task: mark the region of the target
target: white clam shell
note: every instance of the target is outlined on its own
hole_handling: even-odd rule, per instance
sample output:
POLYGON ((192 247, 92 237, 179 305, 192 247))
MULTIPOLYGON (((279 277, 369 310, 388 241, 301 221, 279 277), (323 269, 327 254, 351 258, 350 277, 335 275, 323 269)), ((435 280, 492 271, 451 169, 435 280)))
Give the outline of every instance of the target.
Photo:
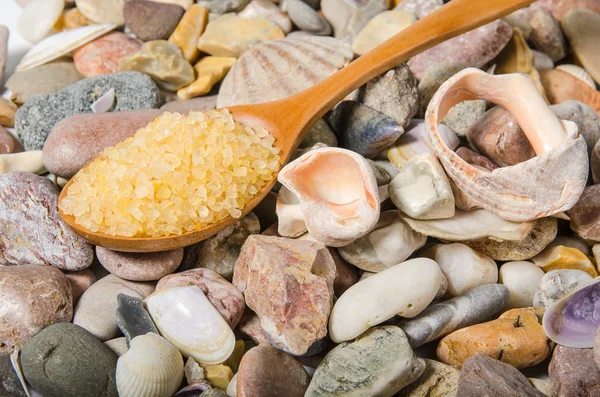
POLYGON ((233 351, 235 344, 235 337, 230 327, 217 310, 205 296, 200 288, 196 286, 184 286, 162 289, 153 293, 144 300, 145 305, 161 335, 176 346, 186 356, 191 357, 202 364, 219 364, 227 360, 233 351))
POLYGON ((131 341, 129 350, 118 358, 116 370, 116 380, 119 397, 170 397, 177 391, 182 381, 184 373, 183 359, 178 349, 162 337, 153 333, 135 337, 131 341))
POLYGON ((564 64, 556 67, 556 69, 563 71, 582 81, 593 89, 596 90, 596 85, 593 78, 587 70, 579 66, 571 64, 564 64))
POLYGON ((16 69, 18 71, 28 70, 42 65, 65 55, 91 41, 116 28, 118 25, 110 24, 100 24, 81 27, 76 29, 66 31, 47 37, 32 48, 27 53, 22 59, 16 69))

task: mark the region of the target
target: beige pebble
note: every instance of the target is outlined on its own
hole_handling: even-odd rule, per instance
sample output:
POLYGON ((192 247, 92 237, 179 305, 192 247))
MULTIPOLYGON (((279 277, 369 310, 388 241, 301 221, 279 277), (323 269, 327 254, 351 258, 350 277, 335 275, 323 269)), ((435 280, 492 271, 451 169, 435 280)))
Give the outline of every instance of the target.
POLYGON ((194 0, 152 0, 152 1, 160 3, 173 4, 178 5, 182 7, 187 10, 188 9, 194 4, 194 0))
POLYGON ((85 17, 94 22, 99 24, 103 24, 107 23, 119 25, 124 25, 124 16, 123 12, 126 0, 76 0, 76 6, 85 17))
POLYGON ((118 338, 112 339, 104 342, 105 345, 113 351, 117 357, 119 357, 127 352, 128 348, 126 340, 126 337, 120 337, 118 338))
POLYGON ((14 127, 14 122, 16 111, 18 110, 17 106, 11 101, 4 98, 0 97, 0 126, 9 127, 14 127))
POLYGON ((223 79, 237 59, 233 57, 222 57, 208 56, 201 59, 194 67, 196 74, 196 80, 188 86, 180 89, 177 92, 178 97, 184 100, 207 94, 209 93, 213 86, 223 79))
POLYGON ((196 61, 200 55, 200 53, 197 47, 198 39, 204 31, 208 22, 208 9, 198 5, 192 5, 186 12, 169 38, 169 41, 179 47, 182 52, 183 57, 189 62, 192 63, 196 61))
POLYGON ((356 37, 352 45, 352 49, 356 54, 361 55, 371 50, 412 24, 417 21, 414 14, 409 12, 397 9, 399 10, 385 11, 371 19, 368 24, 364 27, 356 37))
POLYGON ((36 174, 42 174, 46 172, 45 168, 42 161, 42 151, 28 151, 18 153, 4 154, 0 155, 0 175, 12 172, 20 171, 29 172, 36 174))
POLYGON ((514 261, 505 263, 500 267, 499 274, 500 283, 504 285, 509 289, 510 295, 508 304, 508 308, 520 308, 533 306, 533 299, 537 290, 541 280, 545 273, 533 263, 526 261, 514 261))
POLYGON ((286 13, 271 0, 252 0, 242 11, 238 13, 238 16, 242 18, 254 18, 258 17, 267 19, 279 25, 285 34, 291 33, 292 27, 292 22, 286 13))

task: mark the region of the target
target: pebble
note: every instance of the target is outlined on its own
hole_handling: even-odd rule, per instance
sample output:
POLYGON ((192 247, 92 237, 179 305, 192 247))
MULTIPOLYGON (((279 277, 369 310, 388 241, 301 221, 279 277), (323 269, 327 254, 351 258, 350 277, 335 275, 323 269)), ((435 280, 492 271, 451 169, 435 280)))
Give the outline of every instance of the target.
POLYGON ((486 284, 495 284, 498 280, 498 269, 495 261, 487 256, 477 252, 465 245, 460 243, 454 243, 452 244, 438 244, 428 249, 426 254, 438 263, 448 282, 447 297, 453 297, 462 295, 476 287, 486 284))
POLYGON ((394 326, 384 326, 372 328, 353 341, 341 343, 330 351, 316 369, 307 391, 305 397, 345 396, 353 394, 359 396, 392 396, 406 386, 417 380, 425 370, 425 361, 414 354, 403 331, 399 328, 394 326))
POLYGON ((549 8, 552 12, 556 19, 560 21, 565 16, 567 12, 573 9, 579 9, 588 10, 600 13, 600 3, 596 0, 539 0, 539 3, 549 8))
POLYGON ((85 329, 102 341, 113 339, 119 335, 119 330, 116 321, 115 315, 118 305, 117 296, 121 293, 144 299, 154 291, 154 284, 150 283, 136 282, 123 280, 113 275, 109 275, 95 282, 88 290, 86 290, 75 307, 75 313, 73 319, 73 323, 85 329))
POLYGON ((0 252, 0 265, 12 265, 31 264, 50 265, 63 270, 75 271, 84 269, 92 265, 93 255, 92 245, 77 235, 67 226, 59 215, 57 206, 58 192, 55 186, 49 179, 26 172, 12 172, 0 176, 0 244, 2 248, 0 252))
POLYGON ((125 336, 127 344, 129 345, 132 339, 137 336, 144 335, 148 333, 154 333, 158 335, 159 333, 150 316, 143 306, 143 302, 140 298, 120 293, 117 297, 118 306, 116 312, 116 324, 125 336))
POLYGON ((548 8, 538 3, 534 3, 527 9, 532 11, 529 17, 529 22, 532 28, 532 32, 529 38, 530 42, 534 48, 538 49, 549 56, 554 62, 563 59, 567 53, 567 46, 565 38, 562 31, 560 23, 556 20, 548 8))
POLYGON ((75 0, 76 5, 79 10, 85 17, 94 22, 100 24, 114 24, 122 26, 125 22, 123 12, 127 0, 105 0, 101 1, 95 0, 75 0))
POLYGON ((159 3, 172 4, 178 5, 182 7, 186 10, 190 9, 194 3, 194 0, 152 0, 159 3))
POLYGON ((496 164, 489 160, 488 157, 482 155, 466 147, 461 147, 456 150, 456 154, 462 159, 469 164, 486 169, 489 171, 492 171, 500 167, 496 164))
POLYGON ((593 356, 594 354, 592 349, 583 349, 573 348, 557 345, 554 349, 548 370, 553 390, 556 397, 587 396, 596 396, 600 395, 600 371, 595 364, 593 356))
POLYGON ((534 50, 532 50, 535 60, 535 64, 536 68, 538 71, 543 70, 550 70, 554 69, 555 64, 554 63, 550 57, 546 54, 540 51, 534 50))
POLYGON ((42 163, 42 151, 27 151, 29 152, 24 152, 1 155, 0 158, 0 174, 4 174, 21 171, 22 172, 27 172, 35 174, 42 174, 46 173, 42 163))
POLYGON ((71 8, 73 9, 66 10, 63 14, 62 19, 64 27, 64 30, 70 30, 86 26, 93 24, 93 22, 88 19, 80 12, 78 8, 71 8))
POLYGON ((598 208, 600 205, 600 185, 593 185, 585 188, 585 189, 579 200, 572 209, 568 211, 568 214, 571 219, 570 224, 571 229, 577 233, 582 238, 596 241, 600 241, 600 222, 597 222, 600 215, 598 208))
POLYGON ((48 325, 60 322, 71 321, 73 314, 73 303, 71 291, 68 281, 58 269, 43 265, 20 265, 18 266, 0 266, 0 312, 2 316, 0 323, 0 353, 9 353, 19 348, 48 325))
POLYGON ((600 117, 594 110, 584 103, 574 100, 569 100, 550 107, 554 114, 561 119, 575 122, 578 127, 578 131, 585 139, 588 149, 588 153, 592 153, 593 148, 600 138, 600 117))
POLYGON ((467 67, 475 67, 480 68, 496 57, 509 41, 512 35, 512 29, 509 24, 500 19, 465 33, 454 38, 443 42, 419 54, 408 61, 408 65, 418 80, 423 78, 427 69, 431 65, 443 62, 459 63, 467 67), (464 43, 469 43, 469 46, 465 46, 464 43))
POLYGON ((173 32, 185 13, 185 9, 179 5, 143 0, 128 0, 124 7, 124 18, 126 27, 139 39, 143 41, 162 40, 167 40, 173 32))
POLYGON ((184 59, 178 47, 168 41, 162 40, 157 40, 144 43, 139 51, 121 59, 119 62, 119 67, 121 71, 135 71, 144 73, 152 77, 161 88, 172 91, 175 91, 193 82, 195 77, 193 68, 186 59, 184 59))
POLYGON ((8 28, 4 25, 0 25, 0 88, 2 87, 3 75, 6 64, 8 57, 7 51, 9 32, 8 28))
POLYGON ((73 300, 73 304, 76 304, 79 299, 83 294, 91 285, 97 281, 96 275, 89 269, 85 269, 80 271, 72 272, 65 272, 64 274, 69 282, 71 288, 73 300))
POLYGON ((236 380, 236 397, 252 397, 256 396, 269 397, 285 396, 290 397, 303 397, 310 381, 309 377, 301 363, 289 355, 266 344, 262 344, 249 350, 242 358, 236 380))
POLYGON ((548 397, 553 397, 554 395, 550 381, 544 379, 532 378, 528 378, 529 381, 533 387, 540 391, 544 395, 548 397))
POLYGON ((510 292, 510 296, 507 308, 521 308, 533 306, 533 300, 541 280, 545 274, 544 271, 532 263, 527 261, 515 261, 505 263, 500 267, 499 274, 499 281, 508 288, 510 292))
POLYGON ((328 21, 310 6, 301 0, 285 0, 282 5, 282 10, 286 12, 293 23, 301 30, 314 35, 329 36, 332 32, 332 28, 328 21))
POLYGON ((322 143, 330 147, 338 147, 338 140, 336 135, 331 128, 327 122, 323 119, 319 119, 312 127, 309 132, 300 144, 299 148, 301 149, 311 147, 318 143, 322 143))
POLYGON ((254 343, 259 344, 265 343, 270 345, 270 342, 265 332, 261 326, 260 321, 257 315, 253 311, 246 307, 238 328, 241 332, 249 337, 254 343))
POLYGON ((232 12, 236 12, 240 11, 248 4, 250 0, 198 0, 197 3, 209 9, 211 13, 220 14, 224 14, 232 12))
POLYGON ((20 36, 29 42, 35 44, 41 41, 51 33, 55 24, 59 20, 64 8, 64 0, 30 0, 23 10, 16 23, 16 29, 20 36))
POLYGON ((346 43, 351 44, 359 33, 367 24, 370 20, 382 12, 388 10, 388 0, 362 0, 358 1, 348 0, 321 0, 321 11, 332 26, 335 37, 346 43))
POLYGON ((461 397, 478 397, 485 395, 491 397, 542 397, 545 395, 537 390, 522 373, 512 366, 499 361, 482 354, 477 354, 465 360, 459 376, 457 395, 461 397))
POLYGON ((12 365, 9 353, 0 353, 0 395, 8 397, 28 397, 25 393, 18 377, 12 365))
POLYGON ((343 259, 363 270, 371 272, 379 272, 404 261, 418 249, 422 247, 426 241, 426 236, 414 231, 403 221, 400 218, 397 211, 388 211, 382 213, 376 226, 370 233, 356 240, 352 243, 338 249, 339 253, 343 259))
POLYGON ((582 287, 594 278, 584 271, 572 269, 565 269, 563 270, 553 270, 545 274, 540 281, 539 285, 534 297, 533 304, 536 307, 540 307, 545 310, 568 294, 582 287))
POLYGON ((404 10, 413 13, 420 19, 443 6, 444 2, 443 0, 401 0, 394 9, 397 10, 404 10))
POLYGON ((192 63, 196 62, 200 55, 197 45, 199 38, 204 31, 208 22, 208 17, 209 13, 207 8, 195 4, 188 8, 169 38, 169 42, 174 44, 181 49, 182 55, 188 62, 192 63))
POLYGON ((339 138, 339 143, 341 147, 351 150, 367 158, 373 158, 397 140, 404 130, 395 120, 380 112, 358 102, 352 101, 343 101, 337 106, 329 117, 329 122, 333 130, 339 138))
POLYGON ((573 100, 581 101, 596 111, 600 113, 600 92, 590 87, 587 83, 568 73, 558 69, 550 70, 540 71, 540 75, 541 81, 547 96, 551 104, 559 104, 566 101, 573 100))
POLYGON ((142 110, 130 112, 115 112, 73 115, 62 120, 53 128, 46 141, 42 150, 44 167, 55 175, 65 178, 71 178, 85 165, 104 149, 134 135, 137 130, 145 126, 164 112, 157 110, 142 110))
POLYGON ((236 328, 241 319, 244 312, 245 306, 244 298, 241 292, 233 285, 215 272, 207 268, 197 268, 169 275, 162 278, 156 286, 156 290, 178 286, 195 285, 199 287, 208 299, 227 322, 231 326, 232 330, 236 328))
POLYGON ((0 126, 0 155, 6 154, 17 153, 23 150, 22 146, 7 130, 0 126))
POLYGON ((415 381, 409 385, 401 389, 396 395, 398 397, 456 397, 459 377, 459 371, 452 367, 437 361, 425 358, 425 369, 421 376, 415 381))
POLYGON ((115 89, 116 105, 113 111, 117 112, 124 111, 157 108, 160 103, 159 90, 149 77, 141 73, 133 72, 126 72, 94 77, 82 80, 60 91, 54 95, 38 95, 30 99, 18 110, 15 120, 15 131, 23 143, 26 150, 41 150, 47 137, 55 125, 62 120, 75 114, 92 113, 91 104, 102 95, 111 88, 115 89))
POLYGON ((18 104, 23 104, 33 97, 40 94, 54 94, 63 89, 85 78, 79 72, 73 62, 59 60, 54 62, 43 65, 33 69, 22 71, 18 71, 11 75, 6 82, 6 88, 11 91, 11 99, 18 104))
POLYGON ((220 364, 218 365, 208 365, 204 367, 205 375, 205 379, 212 387, 217 388, 222 390, 226 390, 229 383, 234 375, 232 369, 225 365, 220 364))
POLYGON ((120 338, 115 338, 104 342, 105 345, 118 357, 119 357, 126 353, 128 349, 128 344, 126 338, 127 337, 118 337, 120 338))
POLYGON ((182 248, 167 251, 148 253, 137 253, 119 252, 97 246, 96 249, 96 254, 100 262, 109 272, 122 279, 134 281, 147 281, 158 280, 165 276, 174 272, 179 266, 183 258, 184 249, 182 248))
POLYGON ((292 22, 286 12, 285 12, 271 0, 252 0, 242 11, 238 13, 238 16, 242 18, 254 18, 258 17, 267 19, 279 25, 284 33, 287 34, 292 31, 292 22))
MULTIPOLYGON (((120 32, 111 32, 92 41, 73 51, 73 58, 77 69, 84 77, 91 77, 119 72, 119 61, 123 58, 132 54, 140 50, 142 42, 136 39, 131 38, 120 32)), ((127 4, 134 3, 129 0, 127 4)))
POLYGON ((596 257, 597 256, 592 254, 592 251, 585 241, 576 236, 557 236, 548 246, 556 246, 560 245, 572 248, 576 248, 587 256, 592 256, 596 257))
POLYGON ((18 108, 13 102, 2 97, 0 97, 0 126, 9 127, 13 127, 15 123, 15 119, 18 108))
POLYGON ((588 257, 580 251, 578 249, 564 246, 553 246, 547 248, 539 254, 532 258, 531 261, 546 273, 552 270, 565 269, 575 269, 585 271, 593 277, 597 277, 598 273, 597 269, 588 257))
POLYGON ((341 256, 336 248, 332 247, 327 247, 333 259, 336 266, 336 273, 334 281, 334 290, 335 296, 339 297, 348 289, 359 281, 360 276, 357 268, 347 263, 341 256))
POLYGON ((252 19, 240 18, 233 14, 226 14, 216 19, 208 24, 205 31, 200 37, 198 44, 198 48, 202 51, 214 56, 233 57, 237 57, 257 44, 266 41, 283 38, 285 35, 278 25, 264 18, 250 18, 252 19))
POLYGON ((163 105, 160 110, 172 112, 178 112, 183 114, 187 114, 191 111, 202 111, 202 112, 215 109, 217 96, 215 94, 210 96, 205 96, 182 101, 178 100, 169 102, 163 105))
POLYGON ((445 336, 457 330, 488 320, 506 308, 509 298, 510 292, 505 286, 498 284, 486 284, 475 288, 458 297, 429 306, 419 315, 411 319, 403 319, 396 324, 407 334, 410 345, 415 348, 445 336))
POLYGON ((225 76, 236 61, 236 58, 230 57, 222 57, 206 56, 199 61, 194 67, 196 79, 193 83, 186 87, 179 89, 177 92, 178 97, 184 100, 203 95, 208 94, 214 86, 216 84, 225 76))
POLYGON ((455 74, 466 68, 466 66, 462 64, 449 61, 440 61, 427 66, 418 84, 419 109, 417 114, 421 117, 424 117, 427 107, 433 96, 438 90, 443 83, 455 74))
POLYGON ((69 396, 88 397, 99 396, 114 397, 118 396, 115 379, 117 357, 110 349, 99 341, 91 334, 78 326, 68 323, 60 323, 49 326, 24 345, 21 354, 21 361, 24 374, 27 380, 35 390, 41 393, 46 397, 64 397, 69 396))
POLYGON ((498 359, 519 369, 530 367, 544 361, 550 352, 548 340, 542 327, 533 309, 513 309, 504 313, 496 320, 463 328, 452 333, 441 340, 437 348, 437 356, 443 362, 458 368, 462 366, 466 359, 477 354, 484 354, 490 357, 498 359))
POLYGON ((327 333, 327 322, 333 303, 333 282, 336 270, 332 257, 322 244, 276 237, 253 235, 246 240, 235 266, 233 284, 244 294, 246 305, 258 315, 262 326, 272 344, 282 350, 296 356, 307 354, 312 345, 323 339, 327 333), (278 258, 286 257, 284 263, 278 258))
POLYGON ((482 100, 472 100, 460 103, 451 108, 442 121, 442 123, 448 127, 460 137, 465 137, 468 129, 471 125, 483 116, 486 111, 486 101, 482 100))
POLYGON ((412 24, 417 21, 414 14, 400 9, 395 9, 390 11, 385 11, 371 19, 355 38, 352 44, 352 48, 355 53, 359 55, 363 55, 392 37, 412 24))
POLYGON ((192 357, 189 357, 186 362, 184 368, 184 372, 186 380, 188 385, 193 385, 191 384, 199 383, 205 379, 204 369, 200 365, 199 363, 195 361, 192 357))

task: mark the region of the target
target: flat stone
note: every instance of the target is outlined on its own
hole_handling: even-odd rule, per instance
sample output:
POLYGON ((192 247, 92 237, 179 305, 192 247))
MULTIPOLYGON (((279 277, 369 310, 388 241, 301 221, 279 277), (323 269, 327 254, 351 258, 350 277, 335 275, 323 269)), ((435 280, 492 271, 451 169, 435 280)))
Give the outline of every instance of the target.
POLYGON ((578 249, 564 246, 552 246, 547 248, 539 254, 532 258, 531 261, 545 272, 561 269, 573 269, 585 271, 593 277, 598 277, 598 271, 590 259, 578 249))
POLYGON ((11 101, 4 98, 0 97, 0 126, 9 127, 14 127, 15 121, 16 113, 18 109, 16 105, 11 101))
POLYGON ((73 323, 85 329, 90 332, 100 340, 105 341, 114 338, 119 335, 119 329, 117 325, 115 315, 118 305, 117 296, 121 293, 144 299, 154 291, 154 283, 135 282, 123 280, 113 275, 109 275, 99 280, 90 287, 81 297, 75 308, 75 313, 73 319, 73 323))
POLYGON ((116 312, 116 324, 126 337, 127 344, 129 344, 134 337, 152 332, 158 335, 159 333, 149 314, 144 308, 142 299, 140 298, 121 293, 117 296, 118 306, 116 312))
POLYGON ((222 80, 236 61, 236 58, 230 57, 222 57, 206 56, 199 61, 194 67, 196 78, 196 80, 188 86, 180 89, 177 92, 178 97, 184 100, 203 95, 208 94, 217 83, 222 80))
POLYGON ((7 130, 0 126, 0 154, 7 154, 19 152, 22 152, 23 148, 22 146, 7 130))
POLYGON ((96 246, 96 254, 100 262, 108 271, 116 276, 126 280, 137 281, 147 281, 158 280, 165 276, 174 272, 179 266, 183 258, 184 249, 182 248, 166 251, 150 253, 131 253, 115 251, 96 246))
POLYGON ((466 360, 461 370, 458 385, 457 395, 463 397, 478 397, 484 395, 492 397, 544 397, 544 394, 535 389, 524 375, 512 366, 484 355, 478 354, 466 360))
POLYGON ((402 0, 396 5, 395 10, 403 10, 414 13, 419 19, 424 17, 434 11, 442 7, 444 3, 443 0, 402 0))
POLYGON ((215 109, 217 96, 213 95, 211 96, 205 96, 186 100, 169 102, 163 105, 160 109, 165 111, 183 113, 181 114, 186 114, 190 111, 202 111, 202 112, 215 109))
POLYGON ((199 37, 204 31, 208 22, 208 18, 209 12, 207 8, 194 4, 187 10, 169 38, 169 41, 179 47, 183 56, 188 62, 192 63, 196 62, 200 55, 197 45, 199 37))
POLYGON ((301 0, 286 0, 282 5, 282 10, 286 12, 295 26, 308 33, 316 35, 329 36, 332 32, 332 28, 328 21, 310 6, 301 0))
POLYGON ((105 24, 107 23, 120 25, 124 25, 124 19, 123 12, 125 4, 127 0, 104 0, 100 2, 96 0, 75 0, 76 6, 84 16, 90 20, 99 24, 105 24))
POLYGON ((359 55, 363 55, 392 37, 412 24, 417 21, 415 15, 411 12, 404 11, 400 9, 396 9, 389 11, 385 11, 371 19, 355 38, 352 44, 352 48, 355 53, 359 55))
POLYGON ((542 327, 539 323, 536 315, 532 308, 525 309, 513 309, 504 313, 496 320, 463 328, 453 332, 441 340, 437 348, 437 356, 444 363, 460 368, 467 359, 478 354, 483 354, 496 359, 520 369, 532 366, 544 361, 550 352, 548 340, 542 327))
POLYGON ((469 291, 464 295, 429 306, 419 315, 411 319, 403 319, 396 324, 403 329, 407 336, 410 344, 414 349, 429 342, 445 336, 457 330, 488 320, 506 308, 510 295, 509 291, 505 286, 498 284, 485 284, 469 291))
POLYGON ((142 73, 129 72, 127 73, 118 73, 85 79, 66 88, 53 95, 38 95, 31 99, 18 110, 15 120, 15 129, 26 150, 41 150, 47 137, 55 125, 62 120, 73 115, 93 112, 89 106, 110 89, 115 89, 115 101, 116 105, 113 111, 116 112, 157 108, 160 104, 160 97, 158 88, 150 78, 142 73))
POLYGON ((88 397, 99 396, 118 397, 115 379, 115 375, 117 358, 112 351, 87 331, 75 325, 68 323, 59 323, 47 327, 24 346, 21 353, 21 362, 25 377, 35 390, 41 393, 46 397, 58 397, 73 396, 88 397))
POLYGON ((408 61, 408 65, 418 80, 423 78, 427 69, 431 65, 445 62, 459 63, 467 67, 475 67, 480 68, 496 57, 499 53, 509 41, 512 35, 512 29, 510 25, 502 20, 495 21, 446 41, 423 52, 412 58, 408 61), (470 43, 466 47, 465 43, 470 43))
MULTIPOLYGON (((140 50, 143 43, 137 39, 131 38, 120 32, 111 32, 92 41, 73 51, 73 58, 78 71, 86 77, 91 77, 119 72, 119 62, 122 58, 130 55, 140 50)), ((128 5, 134 1, 128 1, 128 5)))
POLYGON ((222 14, 241 11, 249 2, 251 0, 198 0, 197 3, 209 9, 213 13, 218 14, 222 14))
POLYGON ((545 310, 568 294, 580 288, 584 285, 591 281, 593 277, 584 271, 572 269, 565 269, 561 270, 553 270, 545 274, 540 281, 539 285, 534 297, 533 306, 540 307, 545 310))
POLYGON ((520 308, 533 306, 533 300, 541 280, 545 274, 544 271, 531 262, 525 261, 515 261, 505 263, 500 267, 499 274, 499 282, 507 287, 510 292, 510 297, 507 308, 520 308))
POLYGON ((128 349, 128 345, 127 342, 126 337, 118 337, 120 338, 115 338, 104 342, 105 345, 118 357, 119 357, 126 353, 128 349))
POLYGON ((3 75, 7 60, 7 47, 8 43, 9 31, 7 27, 3 25, 0 25, 0 89, 3 79, 3 75))
POLYGON ((292 30, 292 22, 288 15, 276 4, 270 0, 252 0, 242 11, 238 13, 238 16, 244 18, 254 18, 258 17, 270 20, 280 26, 283 32, 288 35, 292 30))
POLYGON ((267 397, 285 396, 290 397, 303 397, 308 386, 310 379, 302 364, 289 355, 266 344, 262 344, 249 350, 243 357, 237 374, 236 387, 236 397, 252 397, 256 396, 267 397))
POLYGON ((226 14, 216 19, 208 24, 205 31, 200 37, 198 44, 198 48, 202 51, 214 56, 237 57, 257 44, 266 41, 283 38, 285 35, 278 25, 264 18, 250 18, 252 19, 240 18, 233 14, 226 14))
POLYGON ((459 371, 452 367, 434 360, 425 358, 424 360, 426 365, 425 369, 421 376, 415 381, 401 390, 395 395, 398 397, 456 397, 459 377, 459 371))
POLYGON ((302 355, 307 353, 312 345, 324 338, 327 333, 327 323, 333 303, 333 282, 335 275, 335 265, 328 251, 321 244, 284 238, 253 235, 246 240, 235 266, 233 283, 244 295, 247 304, 260 318, 262 327, 273 345, 293 355, 302 355), (281 257, 286 258, 283 263, 281 257))
POLYGON ((386 326, 372 328, 353 341, 340 344, 330 351, 316 369, 307 391, 305 397, 345 396, 351 394, 369 396, 391 396, 416 380, 425 371, 425 362, 414 354, 403 331, 399 328, 394 326, 386 326))
POLYGON ((373 17, 389 9, 387 0, 321 0, 321 10, 324 16, 333 27, 334 36, 346 43, 351 44, 359 33, 373 17))
POLYGON ((583 349, 573 348, 557 345, 554 349, 548 370, 555 397, 588 396, 596 396, 600 395, 600 372, 594 361, 594 354, 593 349, 583 349))
POLYGON ((63 61, 57 61, 43 65, 33 69, 22 71, 18 71, 11 75, 6 82, 6 87, 12 92, 11 97, 14 102, 18 104, 23 104, 33 97, 40 94, 54 94, 63 89, 83 79, 83 77, 77 70, 73 62, 63 61))
POLYGON ((73 314, 73 304, 71 290, 68 282, 64 275, 57 269, 50 266, 40 265, 21 265, 19 266, 0 266, 0 311, 2 315, 0 322, 0 353, 9 353, 20 347, 48 325, 60 322, 71 321, 73 314))
POLYGON ((143 41, 162 40, 166 40, 173 32, 185 13, 185 9, 179 5, 162 3, 144 0, 128 0, 124 7, 124 17, 126 27, 139 39, 143 41))
POLYGON ((27 397, 18 377, 12 365, 9 353, 0 353, 0 395, 8 397, 27 397))
POLYGON ((199 287, 208 299, 228 323, 232 329, 235 329, 240 321, 244 312, 245 306, 244 298, 241 292, 230 283, 218 274, 207 268, 198 268, 177 273, 163 277, 156 286, 156 290, 167 288, 180 286, 195 285, 199 287))
POLYGON ((58 192, 53 183, 47 178, 26 172, 14 172, 0 175, 0 265, 42 264, 56 267, 63 270, 75 271, 84 269, 92 265, 93 255, 92 245, 74 233, 66 224, 59 215, 57 206, 58 192))
POLYGON ((89 269, 79 270, 81 271, 71 272, 63 272, 69 282, 71 288, 73 299, 73 304, 76 304, 79 299, 83 294, 91 285, 97 281, 96 275, 89 269))

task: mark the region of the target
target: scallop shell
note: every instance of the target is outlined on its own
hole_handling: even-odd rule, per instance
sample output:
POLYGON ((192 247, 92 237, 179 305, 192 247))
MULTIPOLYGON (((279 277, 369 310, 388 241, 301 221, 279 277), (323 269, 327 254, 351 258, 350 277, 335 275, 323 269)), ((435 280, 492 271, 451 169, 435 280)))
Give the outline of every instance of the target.
POLYGON ((217 100, 217 108, 267 102, 281 99, 304 90, 312 86, 331 75, 349 63, 353 57, 353 53, 349 45, 331 37, 321 37, 300 33, 294 33, 282 39, 269 41, 258 44, 243 54, 234 65, 222 83, 217 100))
POLYGON ((118 25, 110 24, 102 24, 98 25, 92 25, 62 32, 48 37, 41 41, 28 51, 15 70, 19 71, 28 70, 42 65, 65 55, 91 41, 116 28, 118 25))
POLYGON ((583 68, 579 66, 571 64, 564 64, 556 67, 556 69, 567 73, 575 77, 580 80, 593 89, 596 90, 596 85, 591 75, 583 68))
POLYGON ((230 327, 217 310, 210 302, 198 286, 183 286, 158 290, 144 300, 146 307, 162 336, 175 345, 186 356, 193 358, 200 363, 209 365, 222 363, 230 357, 235 345, 235 337, 230 327))
POLYGON ((182 356, 177 348, 163 338, 153 333, 149 333, 135 337, 131 341, 129 350, 117 359, 116 376, 117 389, 120 397, 170 397, 177 391, 182 381, 184 373, 184 366, 182 356))
POLYGON ((598 315, 600 308, 600 278, 597 278, 589 284, 571 293, 560 300, 553 305, 544 313, 543 322, 543 327, 546 334, 550 339, 558 344, 569 347, 578 348, 590 348, 594 346, 594 338, 597 330, 600 325, 600 319, 598 315))

